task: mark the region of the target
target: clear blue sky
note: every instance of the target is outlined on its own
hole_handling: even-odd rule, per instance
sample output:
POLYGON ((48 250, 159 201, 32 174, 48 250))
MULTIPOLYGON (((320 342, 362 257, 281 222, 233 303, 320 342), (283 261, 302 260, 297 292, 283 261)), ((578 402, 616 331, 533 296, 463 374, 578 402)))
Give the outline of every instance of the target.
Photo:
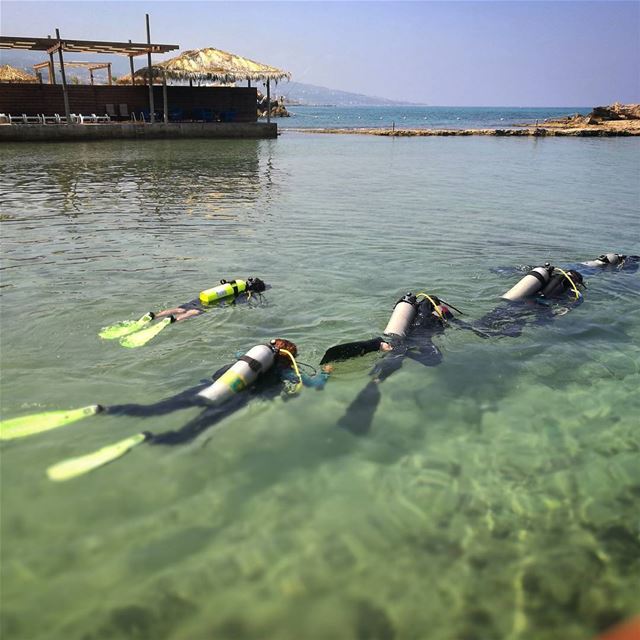
POLYGON ((150 13, 153 41, 179 44, 182 50, 212 45, 292 72, 294 80, 348 91, 434 105, 561 106, 592 106, 617 102, 640 102, 640 1, 615 1, 407 2, 158 2, 37 2, 1 0, 0 26, 3 35, 43 36, 54 32, 56 26, 68 38, 145 41, 144 13, 150 13))

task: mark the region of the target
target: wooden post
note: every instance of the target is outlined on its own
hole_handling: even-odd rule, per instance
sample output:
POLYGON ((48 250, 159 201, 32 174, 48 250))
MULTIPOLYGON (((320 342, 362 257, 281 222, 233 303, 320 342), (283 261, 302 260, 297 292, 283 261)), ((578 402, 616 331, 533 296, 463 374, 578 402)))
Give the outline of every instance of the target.
POLYGON ((189 85, 192 89, 193 85, 193 79, 191 78, 189 78, 189 85))
POLYGON ((251 82, 250 78, 247 78, 247 87, 250 88, 251 88, 251 82))
POLYGON ((112 72, 111 63, 108 63, 108 82, 109 86, 112 86, 112 72))
POLYGON ((168 103, 167 88, 166 77, 166 73, 163 69, 163 98, 164 120, 164 124, 168 124, 169 120, 168 111, 168 103))
MULTIPOLYGON (((134 73, 133 56, 129 55, 130 70, 131 78, 131 84, 135 86, 134 73)), ((132 43, 131 39, 129 39, 129 43, 132 43)))
MULTIPOLYGON (((49 84, 54 84, 56 83, 55 78, 54 61, 53 56, 53 52, 50 52, 49 55, 50 60, 49 65, 49 84)), ((46 36, 50 39, 51 37, 50 35, 46 36)))
MULTIPOLYGON (((152 69, 151 52, 151 48, 149 47, 147 55, 148 68, 149 88, 150 123, 152 124, 155 122, 154 115, 154 103, 153 88, 152 69)), ((147 42, 149 46, 151 44, 150 31, 149 18, 149 14, 145 14, 146 18, 147 42)))
POLYGON ((267 123, 270 123, 271 107, 270 102, 270 79, 267 79, 267 123))
POLYGON ((94 81, 93 70, 91 69, 89 69, 90 77, 90 83, 92 87, 94 85, 94 81))
POLYGON ((71 124, 71 114, 70 110, 65 71, 62 50, 62 44, 60 38, 59 31, 56 27, 56 37, 58 41, 58 48, 59 60, 61 69, 61 73, 65 113, 67 124, 71 124))

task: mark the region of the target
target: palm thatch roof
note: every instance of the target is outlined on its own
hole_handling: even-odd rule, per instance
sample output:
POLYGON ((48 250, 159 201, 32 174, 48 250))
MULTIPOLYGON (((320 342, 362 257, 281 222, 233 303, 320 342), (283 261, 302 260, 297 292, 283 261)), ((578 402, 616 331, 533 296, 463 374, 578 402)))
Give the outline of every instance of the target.
MULTIPOLYGON (((146 68, 138 70, 134 74, 134 85, 142 85, 146 84, 146 68)), ((120 76, 114 81, 118 85, 131 85, 131 74, 126 75, 120 76)), ((157 85, 162 83, 162 79, 161 75, 156 75, 153 79, 153 83, 157 85)))
MULTIPOLYGON (((275 67, 256 62, 247 58, 213 48, 198 49, 186 51, 177 57, 158 63, 152 67, 152 74, 157 77, 166 74, 167 78, 182 79, 188 79, 200 81, 217 81, 226 83, 244 80, 260 81, 290 79, 291 74, 275 67)), ((143 75, 147 73, 146 69, 141 69, 134 75, 143 75)))
POLYGON ((35 83, 38 81, 37 77, 17 68, 7 65, 0 65, 0 82, 7 83, 35 83))

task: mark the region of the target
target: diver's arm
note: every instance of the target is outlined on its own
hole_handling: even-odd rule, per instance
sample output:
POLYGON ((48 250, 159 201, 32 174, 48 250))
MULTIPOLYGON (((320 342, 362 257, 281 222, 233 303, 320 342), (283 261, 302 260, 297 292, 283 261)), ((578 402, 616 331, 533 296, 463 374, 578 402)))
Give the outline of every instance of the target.
POLYGON ((362 356, 368 353, 380 350, 380 345, 385 341, 380 336, 369 340, 340 344, 329 348, 322 357, 320 364, 325 364, 334 361, 348 359, 354 357, 362 356))

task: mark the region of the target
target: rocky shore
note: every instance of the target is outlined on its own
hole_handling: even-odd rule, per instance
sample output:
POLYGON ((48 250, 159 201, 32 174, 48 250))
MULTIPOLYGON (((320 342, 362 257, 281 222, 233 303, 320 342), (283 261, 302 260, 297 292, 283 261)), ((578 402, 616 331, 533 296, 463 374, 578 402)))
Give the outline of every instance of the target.
POLYGON ((297 130, 312 133, 322 133, 372 135, 391 137, 460 136, 507 136, 556 137, 603 137, 640 136, 640 105, 623 105, 616 103, 607 107, 597 107, 589 114, 585 116, 577 114, 560 119, 545 121, 534 126, 524 125, 505 128, 465 129, 400 129, 396 128, 374 129, 347 129, 343 128, 305 129, 297 130))

